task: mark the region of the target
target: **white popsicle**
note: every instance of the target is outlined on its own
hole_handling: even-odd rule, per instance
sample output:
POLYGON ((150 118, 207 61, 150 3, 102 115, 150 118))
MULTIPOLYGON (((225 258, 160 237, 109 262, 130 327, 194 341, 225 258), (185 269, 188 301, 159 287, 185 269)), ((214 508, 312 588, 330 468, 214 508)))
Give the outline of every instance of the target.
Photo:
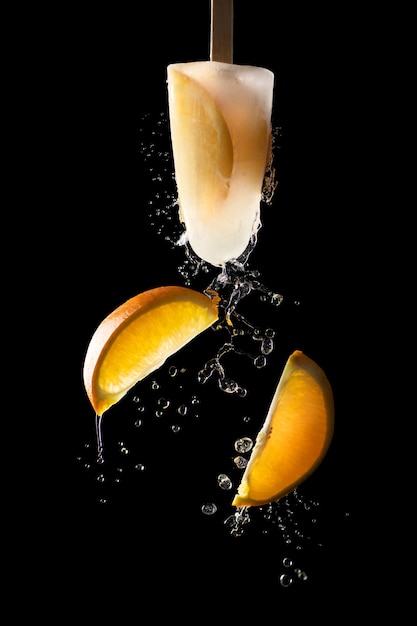
POLYGON ((193 251, 203 260, 215 266, 222 266, 227 262, 238 258, 246 249, 260 225, 260 206, 264 176, 269 159, 271 144, 271 119, 273 99, 274 75, 270 70, 260 67, 239 65, 211 60, 171 64, 167 69, 169 119, 180 215, 186 230, 186 236, 193 251))

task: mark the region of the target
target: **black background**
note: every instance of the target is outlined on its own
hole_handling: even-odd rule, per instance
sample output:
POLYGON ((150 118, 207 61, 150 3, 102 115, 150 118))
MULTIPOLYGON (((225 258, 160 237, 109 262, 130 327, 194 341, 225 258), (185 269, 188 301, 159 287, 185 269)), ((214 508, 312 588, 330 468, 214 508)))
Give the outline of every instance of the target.
MULTIPOLYGON (((262 283, 285 297, 278 309, 253 297, 242 307, 252 322, 276 330, 276 348, 265 370, 254 371, 243 358, 230 362, 231 375, 246 381, 250 390, 246 402, 218 391, 213 381, 204 386, 194 383, 195 368, 209 359, 216 344, 211 336, 204 336, 171 361, 187 368, 183 392, 200 396, 199 418, 183 422, 180 434, 170 432, 174 417, 164 424, 145 414, 142 429, 133 429, 136 407, 132 396, 144 394, 148 408, 155 400, 146 382, 104 417, 104 435, 109 454, 103 486, 96 480, 101 471, 94 461, 94 414, 83 389, 81 373, 87 343, 100 321, 123 301, 147 288, 185 282, 178 270, 185 254, 164 239, 171 227, 150 215, 159 188, 152 174, 170 167, 165 68, 169 63, 209 59, 209 2, 148 6, 144 12, 119 9, 72 10, 59 18, 53 33, 38 41, 43 75, 48 87, 44 114, 48 124, 48 155, 43 181, 49 212, 37 214, 37 226, 45 220, 49 234, 38 293, 50 304, 39 346, 48 338, 49 410, 35 427, 48 444, 41 456, 42 478, 26 477, 26 489, 33 499, 25 572, 31 582, 41 562, 48 575, 44 587, 77 617, 119 606, 123 622, 141 617, 144 607, 152 606, 154 619, 168 606, 172 614, 219 618, 230 607, 235 618, 247 617, 248 605, 269 618, 288 608, 295 618, 307 597, 314 615, 320 616, 330 597, 354 606, 368 596, 372 587, 368 573, 374 565, 374 536, 369 514, 373 507, 372 474, 365 461, 376 419, 372 409, 372 393, 362 394, 365 375, 359 363, 366 347, 368 289, 375 269, 365 256, 364 187, 367 140, 363 133, 363 116, 367 115, 363 94, 364 75, 352 50, 353 39, 357 52, 364 30, 347 10, 329 18, 325 10, 271 11, 271 3, 263 2, 254 7, 235 2, 234 62, 267 67, 275 73, 273 127, 281 129, 275 161, 278 184, 272 205, 262 207, 262 228, 248 266, 260 271, 262 283), (301 349, 324 368, 334 389, 336 408, 335 434, 329 453, 315 474, 298 490, 305 502, 318 502, 317 525, 294 505, 299 527, 312 537, 300 547, 283 544, 281 533, 255 518, 242 538, 232 538, 222 522, 232 511, 231 492, 224 494, 216 485, 216 475, 224 471, 238 481, 230 462, 235 435, 246 429, 256 436, 285 361, 293 349, 301 349), (288 555, 309 577, 284 589, 279 583, 283 558, 288 555), (210 519, 200 513, 204 501, 218 502, 219 511, 210 519), (131 456, 122 459, 117 442, 125 439, 131 456), (158 129, 156 148, 146 157, 153 130, 158 129), (140 475, 132 469, 134 458, 147 466, 140 475), (116 488, 114 479, 122 465, 124 475, 116 488), (241 417, 247 412, 252 418, 247 427, 241 417)), ((178 393, 165 369, 158 374, 165 392, 178 393)), ((198 274, 190 286, 201 290, 215 274, 198 274)), ((50 606, 43 595, 37 596, 41 609, 50 606)))

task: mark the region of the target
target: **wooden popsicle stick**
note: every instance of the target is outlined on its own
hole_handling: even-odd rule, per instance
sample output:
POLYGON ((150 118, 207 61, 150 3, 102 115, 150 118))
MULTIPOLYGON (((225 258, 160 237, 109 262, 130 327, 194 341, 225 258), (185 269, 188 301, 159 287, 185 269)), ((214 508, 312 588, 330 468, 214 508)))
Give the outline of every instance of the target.
POLYGON ((233 63, 233 0, 211 0, 211 25, 210 48, 210 60, 228 63, 233 63))

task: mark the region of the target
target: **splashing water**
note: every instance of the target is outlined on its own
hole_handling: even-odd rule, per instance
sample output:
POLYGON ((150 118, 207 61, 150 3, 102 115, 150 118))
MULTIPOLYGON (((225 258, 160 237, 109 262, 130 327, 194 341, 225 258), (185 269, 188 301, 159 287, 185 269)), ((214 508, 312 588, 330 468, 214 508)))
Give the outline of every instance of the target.
MULTIPOLYGON (((193 281, 202 276, 207 285, 206 291, 214 290, 220 295, 219 318, 214 328, 220 344, 213 347, 213 351, 202 365, 194 363, 195 370, 171 364, 152 379, 142 381, 118 409, 126 414, 126 433, 118 441, 111 459, 104 455, 102 417, 95 416, 96 448, 87 443, 77 459, 84 470, 94 475, 94 486, 100 490, 97 500, 101 505, 109 505, 114 497, 115 487, 133 476, 137 482, 147 478, 149 468, 159 462, 146 454, 146 444, 141 445, 150 429, 155 437, 155 428, 172 438, 172 445, 177 445, 183 431, 191 428, 200 415, 200 399, 193 386, 190 394, 186 382, 204 385, 214 381, 218 390, 226 395, 244 399, 248 393, 247 387, 239 383, 225 365, 228 355, 236 354, 257 370, 265 369, 276 346, 276 332, 272 327, 262 328, 240 313, 240 306, 245 299, 256 297, 264 304, 278 308, 284 300, 283 296, 262 283, 259 271, 248 268, 249 257, 257 245, 258 232, 254 234, 244 254, 223 266, 220 271, 198 258, 189 246, 183 224, 179 221, 175 182, 169 146, 169 132, 166 115, 162 113, 148 138, 141 132, 139 150, 141 158, 149 165, 153 195, 148 204, 150 224, 174 250, 182 249, 185 257, 176 268, 186 286, 193 286, 193 281)), ((310 542, 320 546, 315 529, 315 522, 319 508, 318 502, 309 500, 295 491, 284 498, 263 507, 239 507, 231 513, 230 492, 239 481, 234 472, 244 471, 255 439, 241 434, 234 439, 228 466, 214 469, 213 482, 219 493, 218 499, 207 493, 199 505, 199 514, 212 523, 219 524, 229 537, 240 538, 254 532, 270 537, 279 537, 281 554, 277 568, 277 584, 284 589, 309 578, 309 574, 300 562, 299 555, 310 542)), ((262 198, 265 203, 271 203, 277 185, 276 174, 271 160, 268 166, 262 198)), ((241 419, 247 425, 252 418, 246 413, 241 419)), ((280 128, 273 134, 278 138, 280 128)), ((259 415, 254 421, 261 419, 264 415, 259 415)))

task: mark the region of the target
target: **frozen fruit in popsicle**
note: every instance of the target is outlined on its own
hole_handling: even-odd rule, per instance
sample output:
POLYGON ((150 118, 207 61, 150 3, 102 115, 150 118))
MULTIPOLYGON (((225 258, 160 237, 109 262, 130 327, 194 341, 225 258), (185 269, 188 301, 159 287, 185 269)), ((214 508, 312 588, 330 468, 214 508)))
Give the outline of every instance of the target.
POLYGON ((273 72, 265 68, 212 61, 170 64, 167 69, 168 101, 171 139, 180 214, 189 244, 197 256, 215 266, 221 266, 243 254, 260 226, 260 206, 264 177, 269 158, 274 78, 273 72))

